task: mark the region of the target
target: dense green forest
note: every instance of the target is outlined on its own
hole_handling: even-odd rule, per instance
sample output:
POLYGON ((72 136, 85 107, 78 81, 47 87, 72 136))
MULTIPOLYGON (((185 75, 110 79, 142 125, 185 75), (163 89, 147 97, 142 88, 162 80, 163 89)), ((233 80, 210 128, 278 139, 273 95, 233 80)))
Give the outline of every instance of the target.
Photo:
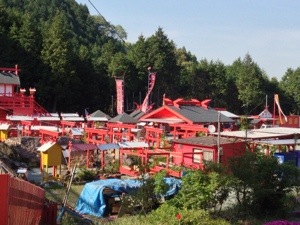
POLYGON ((129 111, 134 109, 134 102, 140 103, 146 94, 148 82, 148 66, 157 73, 157 80, 151 96, 155 108, 161 106, 163 94, 172 100, 179 97, 203 100, 208 98, 212 100, 211 107, 221 107, 238 114, 245 114, 247 109, 249 114, 260 113, 264 108, 266 95, 269 99, 267 104, 272 105, 274 92, 279 94, 282 108, 286 114, 299 113, 300 101, 300 67, 293 69, 289 67, 279 82, 276 78, 270 78, 259 66, 248 53, 235 60, 231 65, 225 65, 220 61, 210 61, 205 59, 199 60, 190 52, 184 48, 177 48, 176 43, 169 39, 162 28, 158 27, 156 33, 149 37, 140 36, 136 43, 126 43, 126 31, 119 25, 109 24, 103 17, 90 15, 87 6, 78 4, 75 0, 0 0, 0 67, 13 67, 16 63, 21 70, 20 75, 22 88, 36 87, 37 91, 37 101, 50 112, 77 112, 82 114, 87 107, 90 112, 99 109, 111 115, 115 111, 112 107, 115 103, 115 77, 123 76, 125 80, 125 110, 129 111))

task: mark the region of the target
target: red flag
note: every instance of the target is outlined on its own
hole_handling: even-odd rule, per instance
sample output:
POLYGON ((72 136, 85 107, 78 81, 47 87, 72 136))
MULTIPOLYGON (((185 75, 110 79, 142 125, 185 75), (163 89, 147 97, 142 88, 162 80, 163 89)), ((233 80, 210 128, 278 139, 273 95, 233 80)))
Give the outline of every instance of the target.
POLYGON ((124 111, 124 80, 122 79, 117 79, 115 80, 116 82, 117 101, 117 112, 118 114, 122 114, 124 111))
POLYGON ((280 124, 284 124, 283 123, 281 115, 281 113, 284 117, 286 122, 287 122, 287 118, 283 112, 280 106, 279 102, 279 98, 278 94, 275 94, 274 96, 274 100, 278 108, 278 112, 280 121, 280 124))
POLYGON ((145 113, 146 112, 149 110, 149 98, 150 94, 153 89, 155 83, 156 77, 156 73, 151 73, 150 75, 149 88, 145 98, 142 104, 141 111, 145 113))

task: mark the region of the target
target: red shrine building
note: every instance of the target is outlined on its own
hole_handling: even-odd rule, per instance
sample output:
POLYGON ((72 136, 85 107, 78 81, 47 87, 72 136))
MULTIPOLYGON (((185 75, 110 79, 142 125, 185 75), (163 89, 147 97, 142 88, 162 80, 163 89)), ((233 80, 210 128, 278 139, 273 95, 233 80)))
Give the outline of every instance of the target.
POLYGON ((19 70, 17 66, 14 68, 0 68, 0 81, 1 79, 0 88, 0 120, 6 120, 6 115, 28 115, 47 114, 47 111, 42 107, 35 101, 35 96, 36 88, 31 88, 27 90, 23 88, 20 88, 20 80, 18 74, 19 70), (28 94, 29 91, 29 96, 28 94))

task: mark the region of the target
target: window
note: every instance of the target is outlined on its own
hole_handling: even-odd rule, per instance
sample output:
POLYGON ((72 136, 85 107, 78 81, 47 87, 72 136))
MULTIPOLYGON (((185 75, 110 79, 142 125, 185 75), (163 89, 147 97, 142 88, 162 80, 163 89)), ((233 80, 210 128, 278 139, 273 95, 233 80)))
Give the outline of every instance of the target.
POLYGON ((213 161, 213 151, 206 150, 200 149, 194 149, 193 152, 193 162, 196 163, 203 163, 203 161, 213 161))

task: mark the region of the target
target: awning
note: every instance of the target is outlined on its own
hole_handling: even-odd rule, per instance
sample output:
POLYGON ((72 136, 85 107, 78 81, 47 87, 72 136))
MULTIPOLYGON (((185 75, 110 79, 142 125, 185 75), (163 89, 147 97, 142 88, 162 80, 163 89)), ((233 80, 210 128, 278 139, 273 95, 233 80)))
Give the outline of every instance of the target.
POLYGON ((103 151, 105 150, 114 149, 120 149, 120 146, 117 144, 113 143, 109 143, 107 144, 102 144, 98 145, 98 148, 103 151))

